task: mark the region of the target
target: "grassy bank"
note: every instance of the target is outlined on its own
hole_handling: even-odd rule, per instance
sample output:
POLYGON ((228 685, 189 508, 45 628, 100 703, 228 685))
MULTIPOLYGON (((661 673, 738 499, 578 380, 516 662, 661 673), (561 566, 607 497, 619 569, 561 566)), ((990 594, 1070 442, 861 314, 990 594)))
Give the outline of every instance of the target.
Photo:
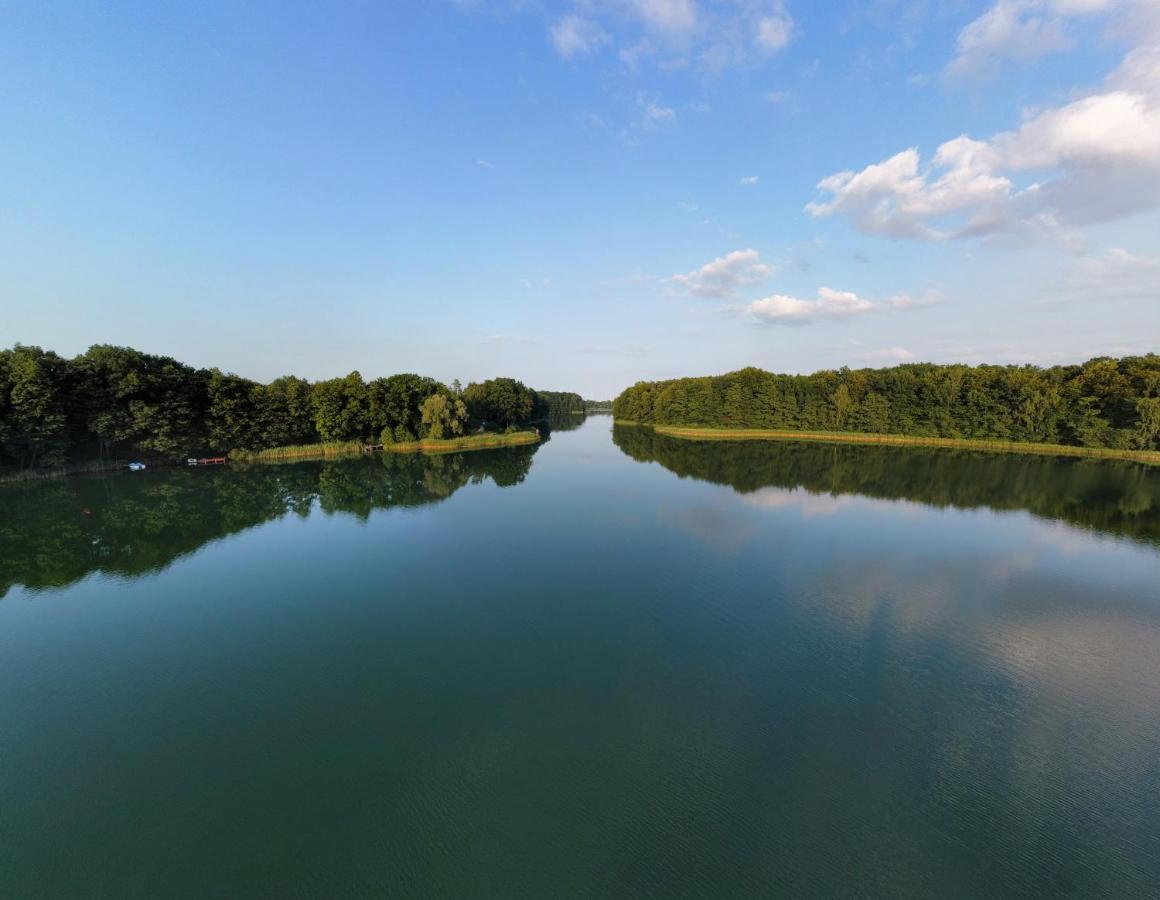
POLYGON ((541 439, 537 431, 519 431, 508 434, 498 433, 483 433, 442 440, 425 439, 420 441, 390 444, 383 447, 384 452, 416 452, 433 453, 454 452, 522 445, 537 443, 541 439))
POLYGON ((364 452, 364 444, 359 441, 349 441, 275 447, 257 451, 234 450, 229 452, 228 459, 237 462, 258 462, 314 459, 346 456, 364 452))
MULTIPOLYGON (((691 440, 789 440, 896 446, 932 447, 993 452, 1018 453, 1128 460, 1153 465, 1160 465, 1160 452, 1151 451, 1080 447, 1067 445, 895 435, 842 432, 799 432, 778 430, 701 428, 657 425, 653 426, 658 433, 691 440)), ((636 424, 618 419, 617 424, 636 424)))
POLYGON ((478 434, 443 440, 424 439, 419 441, 395 443, 382 446, 365 444, 359 441, 322 443, 271 448, 259 451, 230 451, 229 460, 237 462, 271 462, 329 458, 361 454, 370 450, 381 450, 385 452, 413 452, 434 453, 457 452, 535 443, 539 441, 539 433, 534 431, 521 431, 509 434, 491 433, 478 434))

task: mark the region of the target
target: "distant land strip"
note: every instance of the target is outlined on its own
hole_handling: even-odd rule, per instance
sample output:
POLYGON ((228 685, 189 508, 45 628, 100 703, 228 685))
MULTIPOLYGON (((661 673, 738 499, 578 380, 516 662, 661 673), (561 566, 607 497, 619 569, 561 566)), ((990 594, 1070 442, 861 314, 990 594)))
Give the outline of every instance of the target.
POLYGON ((329 458, 371 452, 399 452, 444 453, 532 444, 539 442, 540 438, 538 431, 519 431, 511 433, 486 433, 439 440, 431 439, 393 443, 384 445, 368 445, 358 441, 321 443, 271 448, 258 451, 232 451, 229 455, 230 460, 236 462, 269 462, 329 458))
MULTIPOLYGON (((657 433, 690 440, 714 441, 729 440, 788 440, 898 446, 917 446, 994 452, 1017 453, 1127 460, 1152 465, 1160 465, 1160 452, 1156 451, 973 439, 963 439, 846 432, 805 432, 778 430, 709 428, 656 425, 651 426, 657 433)), ((618 419, 616 424, 635 425, 640 423, 618 419)))

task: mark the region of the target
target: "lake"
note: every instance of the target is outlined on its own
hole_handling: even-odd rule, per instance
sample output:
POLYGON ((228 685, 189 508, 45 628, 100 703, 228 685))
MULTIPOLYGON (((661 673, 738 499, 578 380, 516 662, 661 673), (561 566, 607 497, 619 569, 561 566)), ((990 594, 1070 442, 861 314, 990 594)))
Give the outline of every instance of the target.
POLYGON ((685 443, 596 416, 538 446, 435 457, 400 456, 77 478, 0 489, 0 897, 116 896, 749 897, 766 895, 919 897, 1140 896, 1160 894, 1160 470, 1119 462, 798 443, 685 443))

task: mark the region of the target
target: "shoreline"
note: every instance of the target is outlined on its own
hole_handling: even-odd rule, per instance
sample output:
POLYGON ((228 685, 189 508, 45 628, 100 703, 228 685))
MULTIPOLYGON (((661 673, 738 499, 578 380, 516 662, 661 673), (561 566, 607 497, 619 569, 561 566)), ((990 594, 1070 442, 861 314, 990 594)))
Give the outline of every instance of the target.
POLYGON ((1005 453, 1014 453, 1119 460, 1142 463, 1148 465, 1160 465, 1160 451, 1084 447, 1067 445, 988 440, 929 437, 849 432, 800 432, 772 429, 725 429, 646 424, 616 419, 615 424, 654 428, 657 433, 686 440, 715 441, 768 440, 895 446, 927 447, 1005 453))
POLYGON ((368 445, 361 442, 326 443, 269 449, 260 451, 232 451, 229 455, 230 461, 243 464, 332 458, 375 453, 413 453, 438 454, 534 444, 541 440, 538 431, 518 431, 510 434, 487 433, 440 440, 426 439, 382 445, 368 445))
MULTIPOLYGON (((386 445, 368 445, 358 442, 324 443, 294 447, 275 448, 259 451, 231 451, 227 457, 230 462, 243 465, 258 463, 287 462, 339 458, 376 453, 421 453, 430 455, 527 445, 541 442, 537 431, 520 431, 509 434, 488 433, 435 441, 430 439, 386 445)), ((93 474, 111 474, 128 470, 128 461, 113 461, 80 463, 49 469, 33 469, 20 472, 0 473, 0 486, 22 484, 39 481, 93 474)), ((182 462, 149 462, 148 469, 186 468, 182 462)))

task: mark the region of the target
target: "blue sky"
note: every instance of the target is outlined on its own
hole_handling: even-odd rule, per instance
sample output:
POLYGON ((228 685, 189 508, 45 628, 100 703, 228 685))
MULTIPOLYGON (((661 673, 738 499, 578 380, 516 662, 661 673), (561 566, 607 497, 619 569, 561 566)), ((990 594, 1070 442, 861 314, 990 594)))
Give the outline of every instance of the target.
POLYGON ((126 344, 264 380, 288 372, 316 379, 359 369, 367 378, 405 370, 467 381, 508 373, 534 386, 608 397, 637 380, 726 371, 750 364, 784 372, 918 360, 1050 363, 1160 350, 1160 5, 1153 0, 562 0, 558 2, 110 4, 0 2, 0 343, 35 343, 71 355, 94 343, 126 344))

